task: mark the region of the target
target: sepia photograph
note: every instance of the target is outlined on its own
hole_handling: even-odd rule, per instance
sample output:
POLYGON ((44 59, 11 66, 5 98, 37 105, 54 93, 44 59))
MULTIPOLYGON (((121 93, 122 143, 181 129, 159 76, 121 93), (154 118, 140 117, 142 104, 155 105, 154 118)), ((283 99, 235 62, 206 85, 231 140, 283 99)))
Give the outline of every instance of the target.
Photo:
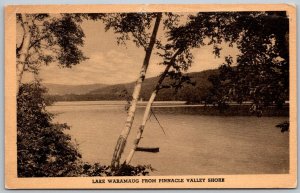
POLYGON ((280 187, 291 188, 296 186, 296 57, 295 8, 288 5, 245 6, 223 5, 163 5, 118 5, 68 6, 6 6, 6 73, 6 129, 6 188, 199 188, 280 187), (46 181, 50 178, 54 180, 53 186, 46 181), (37 183, 28 184, 30 180, 37 183))

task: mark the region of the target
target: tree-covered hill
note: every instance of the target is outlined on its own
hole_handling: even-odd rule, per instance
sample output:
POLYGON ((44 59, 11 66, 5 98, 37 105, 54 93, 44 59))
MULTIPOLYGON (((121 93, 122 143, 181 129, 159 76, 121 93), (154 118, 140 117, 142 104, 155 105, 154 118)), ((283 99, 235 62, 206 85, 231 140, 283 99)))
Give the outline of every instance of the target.
POLYGON ((86 94, 91 91, 97 89, 105 87, 106 86, 108 85, 103 84, 98 84, 80 85, 68 85, 58 84, 44 83, 43 86, 45 86, 48 90, 48 94, 51 95, 61 95, 72 94, 76 94, 80 95, 82 94, 86 94))
MULTIPOLYGON (((120 84, 112 85, 85 85, 77 86, 51 85, 47 84, 45 85, 49 91, 49 95, 53 98, 58 101, 74 101, 109 100, 126 100, 126 92, 129 97, 132 92, 134 87, 134 82, 131 83, 120 84)), ((189 73, 191 80, 195 82, 195 86, 191 85, 185 85, 175 93, 175 89, 170 88, 162 89, 157 96, 156 100, 160 101, 164 100, 165 101, 179 100, 193 102, 199 102, 205 98, 211 86, 211 82, 207 79, 211 75, 216 75, 219 71, 215 69, 216 70, 206 70, 201 72, 197 72, 189 73)), ((146 78, 142 85, 141 98, 143 100, 148 100, 152 92, 159 77, 146 78)), ((168 77, 163 83, 167 84, 171 81, 168 77)))

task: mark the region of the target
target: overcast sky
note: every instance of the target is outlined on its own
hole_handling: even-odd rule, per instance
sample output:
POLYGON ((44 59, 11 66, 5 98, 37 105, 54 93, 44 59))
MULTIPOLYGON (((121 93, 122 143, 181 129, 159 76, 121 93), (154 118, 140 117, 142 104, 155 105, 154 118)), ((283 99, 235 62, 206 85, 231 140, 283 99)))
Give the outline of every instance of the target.
MULTIPOLYGON (((43 66, 39 73, 44 83, 65 84, 70 85, 93 84, 115 84, 135 81, 138 77, 145 53, 142 48, 137 48, 133 43, 129 41, 126 46, 117 46, 115 35, 112 31, 105 32, 103 23, 99 21, 84 21, 82 27, 86 36, 84 46, 82 49, 85 54, 89 59, 71 68, 61 68, 54 64, 47 66, 43 66)), ((220 58, 216 58, 212 53, 212 46, 206 46, 193 50, 194 58, 194 62, 188 72, 196 72, 204 70, 217 68, 224 61, 224 57, 230 54, 233 56, 237 54, 237 48, 231 48, 225 45, 222 50, 220 58)), ((151 58, 146 77, 158 76, 163 70, 163 66, 157 64, 160 62, 159 57, 153 54, 151 58)), ((27 80, 31 78, 28 74, 23 78, 27 80)))

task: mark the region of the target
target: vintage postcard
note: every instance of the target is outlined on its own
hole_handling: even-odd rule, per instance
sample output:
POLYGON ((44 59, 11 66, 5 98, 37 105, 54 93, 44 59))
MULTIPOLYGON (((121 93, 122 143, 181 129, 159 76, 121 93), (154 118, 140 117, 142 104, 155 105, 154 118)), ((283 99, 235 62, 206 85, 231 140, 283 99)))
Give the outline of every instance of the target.
POLYGON ((5 184, 8 189, 157 189, 168 188, 295 188, 297 184, 297 169, 296 36, 296 10, 293 5, 281 4, 222 5, 216 4, 204 5, 13 5, 5 7, 5 184))

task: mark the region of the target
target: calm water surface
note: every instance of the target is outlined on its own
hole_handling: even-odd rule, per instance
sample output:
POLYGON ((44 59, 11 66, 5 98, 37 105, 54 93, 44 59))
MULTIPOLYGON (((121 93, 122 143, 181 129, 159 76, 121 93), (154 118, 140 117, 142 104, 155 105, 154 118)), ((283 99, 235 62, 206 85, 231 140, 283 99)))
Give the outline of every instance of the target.
MULTIPOLYGON (((274 126, 282 121, 288 120, 288 117, 263 117, 259 118, 255 117, 229 116, 203 116, 196 113, 182 113, 182 108, 190 108, 188 107, 179 107, 183 102, 161 103, 155 104, 161 108, 154 108, 155 113, 166 134, 162 130, 153 116, 149 119, 139 146, 152 147, 160 147, 160 153, 153 153, 137 152, 132 161, 132 165, 141 164, 149 164, 157 170, 150 175, 195 175, 218 174, 235 174, 288 173, 289 163, 289 133, 282 133, 274 126)), ((124 109, 124 102, 120 101, 91 101, 87 102, 59 102, 47 109, 56 114, 55 120, 61 123, 66 122, 71 126, 71 130, 67 131, 78 144, 84 161, 91 162, 99 162, 103 164, 110 164, 112 155, 116 141, 124 125, 126 118, 126 112, 124 109)), ((144 107, 142 105, 138 107, 134 123, 124 154, 125 158, 127 156, 137 132, 138 126, 141 122, 144 107)))

